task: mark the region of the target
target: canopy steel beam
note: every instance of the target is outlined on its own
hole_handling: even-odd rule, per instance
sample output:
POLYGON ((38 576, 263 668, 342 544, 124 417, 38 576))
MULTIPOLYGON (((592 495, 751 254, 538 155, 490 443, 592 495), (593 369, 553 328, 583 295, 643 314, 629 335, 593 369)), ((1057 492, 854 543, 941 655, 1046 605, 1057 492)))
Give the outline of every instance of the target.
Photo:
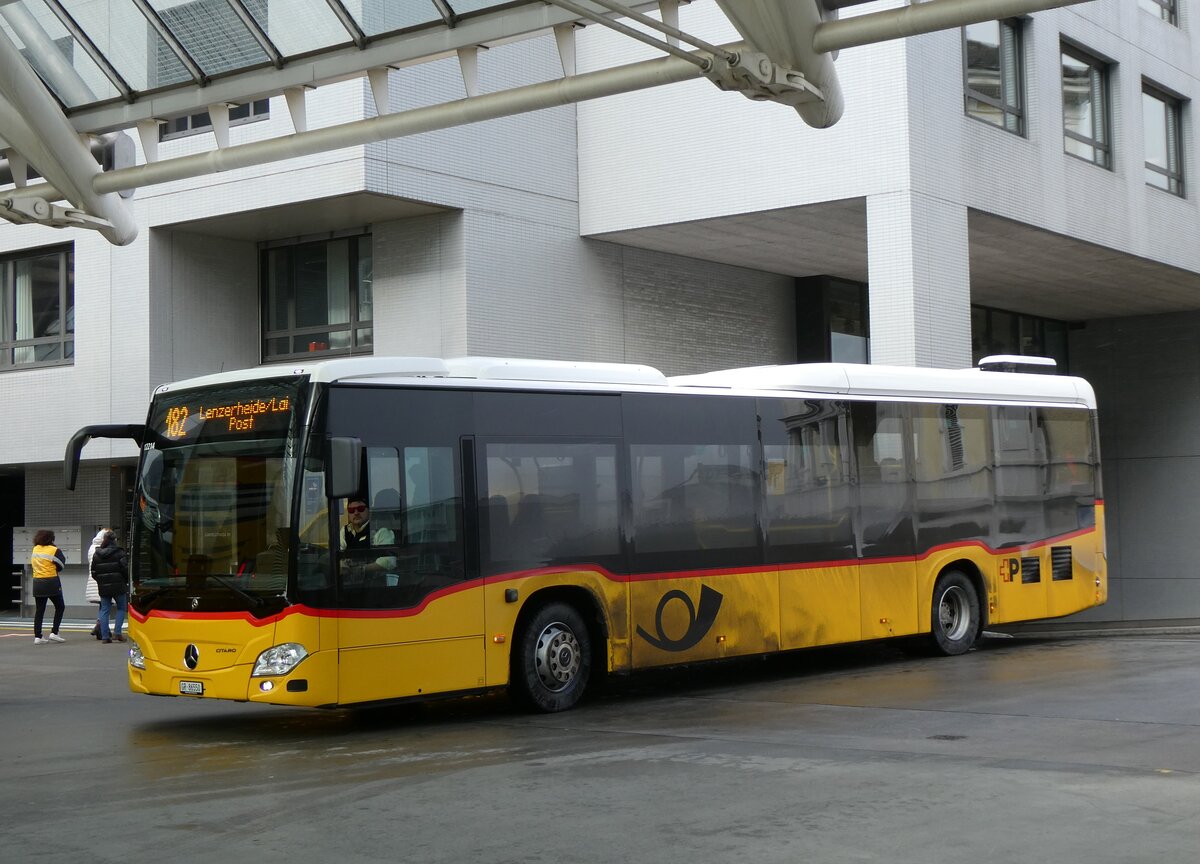
POLYGON ((340 23, 350 36, 352 43, 360 50, 366 49, 368 39, 355 19, 348 11, 340 0, 326 0, 327 4, 338 19, 340 23))
POLYGON ((95 96, 72 65, 61 53, 51 37, 24 5, 18 2, 0 2, 0 14, 9 24, 31 57, 36 59, 40 74, 44 75, 69 104, 84 104, 96 100, 95 96))
MULTIPOLYGON (((100 174, 92 182, 96 192, 106 193, 196 177, 437 130, 695 79, 704 75, 696 63, 674 57, 667 57, 482 95, 273 139, 259 141, 100 174)), ((734 45, 721 49, 734 53, 742 46, 734 45)))
POLYGON ((147 0, 129 0, 140 11, 152 28, 177 57, 184 66, 194 83, 203 87, 209 83, 209 77, 200 67, 195 60, 157 13, 147 0))
POLYGON ((1078 4, 1090 0, 927 0, 914 5, 823 23, 817 27, 813 37, 812 47, 818 54, 947 29, 1078 4))
MULTIPOLYGON (((552 4, 558 6, 574 14, 588 19, 645 44, 701 66, 706 71, 708 61, 674 45, 641 32, 601 13, 593 11, 571 0, 546 0, 552 4)), ((594 0, 595 4, 605 7, 609 5, 602 0, 594 0)), ((658 29, 662 27, 658 22, 654 22, 658 29)))
POLYGON ((113 85, 125 100, 131 102, 135 97, 135 92, 90 37, 78 24, 59 0, 43 0, 71 35, 113 85))
MULTIPOLYGON (((118 195, 95 191, 94 181, 103 171, 59 108, 58 103, 26 62, 8 36, 0 30, 0 126, 9 145, 37 168, 38 172, 77 209, 54 207, 34 193, 28 197, 12 196, 0 201, 12 221, 35 221, 58 225, 73 224, 96 228, 112 243, 125 246, 137 237, 137 227, 131 213, 118 195)), ((29 194, 34 187, 18 191, 29 194)))
POLYGON ((227 0, 228 4, 267 55, 275 69, 282 69, 285 62, 282 54, 241 0, 227 0))
MULTIPOLYGON (((142 120, 201 112, 211 102, 241 103, 274 96, 296 86, 316 86, 363 76, 371 68, 402 68, 420 63, 456 57, 458 48, 496 45, 539 32, 551 32, 554 26, 578 22, 580 16, 544 2, 524 4, 492 13, 462 17, 453 29, 441 25, 380 37, 368 37, 360 32, 339 0, 325 0, 335 12, 341 7, 345 16, 337 15, 354 43, 286 64, 281 70, 269 67, 223 74, 201 89, 190 85, 165 89, 158 93, 142 94, 133 105, 115 101, 70 111, 71 121, 80 132, 118 131, 132 127, 142 120)), ((647 3, 637 2, 629 5, 649 8, 647 3)))

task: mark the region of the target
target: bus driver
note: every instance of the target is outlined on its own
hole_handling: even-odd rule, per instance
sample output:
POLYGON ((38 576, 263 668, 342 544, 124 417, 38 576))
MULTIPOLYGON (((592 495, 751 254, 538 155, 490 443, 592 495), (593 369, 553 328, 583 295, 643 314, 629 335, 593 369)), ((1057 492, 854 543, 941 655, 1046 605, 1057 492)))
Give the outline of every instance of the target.
POLYGON ((341 531, 339 547, 343 554, 344 567, 366 574, 394 571, 397 561, 395 555, 385 555, 370 560, 369 549, 395 548, 395 535, 392 529, 385 527, 371 529, 370 514, 365 498, 351 497, 346 502, 347 522, 341 531))

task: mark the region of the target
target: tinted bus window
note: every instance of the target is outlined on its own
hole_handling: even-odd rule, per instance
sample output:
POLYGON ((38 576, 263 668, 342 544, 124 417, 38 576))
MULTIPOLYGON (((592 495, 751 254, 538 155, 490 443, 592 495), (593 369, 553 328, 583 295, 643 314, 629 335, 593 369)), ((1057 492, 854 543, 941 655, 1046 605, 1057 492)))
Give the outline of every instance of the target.
POLYGON ((905 445, 906 406, 898 403, 852 403, 851 409, 858 487, 862 555, 869 558, 896 555, 911 555, 914 551, 914 539, 909 498, 909 469, 905 445))
POLYGON ((560 563, 590 562, 616 570, 620 551, 617 443, 544 441, 540 442, 484 442, 486 531, 485 557, 488 575, 560 563))
POLYGON ((1082 410, 1058 409, 1040 409, 1040 421, 1047 446, 1046 483, 1046 511, 1047 531, 1053 535, 1066 533, 1091 524, 1093 506, 1097 495, 1096 472, 1097 459, 1094 446, 1089 412, 1082 410))
POLYGON ((333 502, 337 538, 332 544, 337 550, 338 604, 351 608, 411 608, 435 591, 461 583, 466 576, 463 537, 460 442, 471 416, 471 393, 365 387, 332 388, 327 405, 331 433, 361 438, 365 451, 365 473, 359 494, 367 508, 366 543, 350 549, 343 540, 349 515, 346 498, 333 502))
POLYGON ((500 391, 483 391, 475 394, 475 432, 480 435, 533 437, 562 436, 581 438, 618 438, 621 433, 620 396, 613 394, 528 393, 500 391))
POLYGON ((754 563, 761 559, 757 510, 759 490, 756 410, 754 400, 702 396, 650 397, 628 394, 625 399, 626 434, 630 460, 635 569, 641 571, 685 569, 754 563))
POLYGON ((1037 408, 1017 406, 999 406, 993 409, 993 430, 996 536, 996 547, 1002 547, 1031 542, 1045 537, 1045 510, 1043 502, 1046 462, 1046 444, 1044 431, 1037 418, 1037 408))
POLYGON ((915 515, 917 526, 918 548, 925 549, 941 544, 975 539, 988 540, 990 536, 991 510, 993 500, 989 416, 987 407, 943 404, 939 405, 914 405, 911 410, 915 515))
POLYGON ((854 557, 853 492, 851 481, 847 409, 843 403, 811 400, 781 400, 760 401, 765 469, 765 478, 768 560, 777 563, 845 560, 854 557))

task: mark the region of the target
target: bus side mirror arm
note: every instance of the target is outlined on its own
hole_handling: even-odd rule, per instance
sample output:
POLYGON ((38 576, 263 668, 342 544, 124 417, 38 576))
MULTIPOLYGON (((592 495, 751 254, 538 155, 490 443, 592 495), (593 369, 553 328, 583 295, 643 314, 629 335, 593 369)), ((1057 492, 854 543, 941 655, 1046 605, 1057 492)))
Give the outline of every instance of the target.
POLYGON ((361 440, 357 438, 343 437, 330 437, 327 443, 325 463, 325 486, 326 496, 330 499, 344 498, 356 494, 359 490, 361 479, 361 466, 363 450, 361 440))
POLYGON ((117 424, 113 425, 95 425, 83 427, 73 435, 67 444, 64 459, 64 481, 66 489, 71 491, 75 489, 81 452, 86 443, 93 438, 130 439, 142 446, 146 433, 145 427, 141 424, 117 424))

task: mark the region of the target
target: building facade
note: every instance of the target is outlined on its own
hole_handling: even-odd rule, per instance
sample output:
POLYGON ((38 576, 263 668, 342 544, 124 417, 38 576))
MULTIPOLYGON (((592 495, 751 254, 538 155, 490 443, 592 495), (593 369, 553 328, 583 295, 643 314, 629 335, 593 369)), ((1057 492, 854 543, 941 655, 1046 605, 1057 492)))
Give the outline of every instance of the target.
MULTIPOLYGON (((701 81, 138 190, 130 201, 141 229, 137 242, 118 249, 92 232, 0 225, 6 315, 0 364, 0 526, 92 526, 125 521, 137 452, 128 441, 95 440, 86 448, 77 492, 63 492, 61 461, 67 438, 83 424, 140 421, 157 384, 198 374, 323 354, 500 355, 645 363, 672 374, 823 358, 954 368, 989 353, 1049 354, 1094 384, 1100 401, 1111 584, 1109 605, 1084 617, 1116 621, 1200 619, 1200 574, 1190 572, 1189 490, 1200 466, 1192 405, 1200 387, 1200 245, 1190 98, 1198 94, 1200 20, 1184 0, 1100 0, 1086 5, 842 52, 837 64, 848 110, 837 127, 811 130, 787 107, 753 103, 701 81)), ((479 62, 481 91, 552 79, 562 72, 552 37, 488 50, 479 62)), ((458 65, 441 60, 391 72, 393 109, 463 96, 458 65)), ((365 81, 320 87, 308 97, 309 128, 370 116, 375 109, 365 81)), ((642 46, 593 26, 577 37, 580 71, 641 58, 642 46)), ((292 129, 281 99, 246 107, 232 143, 268 138, 292 129)), ((211 149, 202 115, 164 125, 162 158, 211 149)), ((685 5, 680 26, 719 44, 737 37, 713 3, 685 5)))

